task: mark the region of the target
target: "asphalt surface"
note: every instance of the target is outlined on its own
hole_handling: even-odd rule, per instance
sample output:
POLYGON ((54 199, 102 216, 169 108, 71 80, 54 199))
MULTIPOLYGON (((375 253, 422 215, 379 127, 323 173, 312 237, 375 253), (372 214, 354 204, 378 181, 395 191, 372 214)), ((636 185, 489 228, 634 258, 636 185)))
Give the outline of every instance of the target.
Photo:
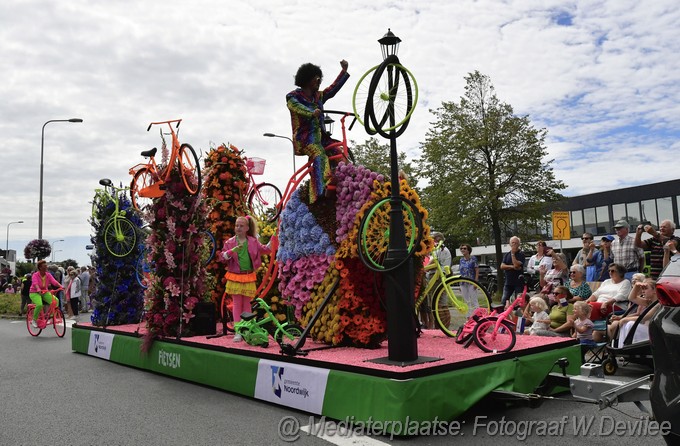
MULTIPOLYGON (((358 445, 404 444, 425 445, 487 445, 495 443, 533 445, 665 445, 660 435, 640 435, 639 427, 649 426, 642 413, 633 403, 621 403, 615 408, 601 410, 595 405, 576 401, 568 394, 544 401, 538 409, 497 402, 481 403, 453 423, 409 425, 409 433, 431 433, 402 437, 349 435, 343 424, 301 412, 128 367, 72 352, 69 328, 65 338, 61 339, 48 329, 35 339, 30 336, 23 321, 0 319, 0 445, 209 445, 270 445, 285 444, 308 445, 349 444, 358 445)), ((631 379, 648 374, 651 370, 635 365, 619 368, 616 378, 631 379)), ((368 427, 353 425, 354 429, 368 431, 368 427)), ((381 426, 371 426, 379 432, 381 426)))

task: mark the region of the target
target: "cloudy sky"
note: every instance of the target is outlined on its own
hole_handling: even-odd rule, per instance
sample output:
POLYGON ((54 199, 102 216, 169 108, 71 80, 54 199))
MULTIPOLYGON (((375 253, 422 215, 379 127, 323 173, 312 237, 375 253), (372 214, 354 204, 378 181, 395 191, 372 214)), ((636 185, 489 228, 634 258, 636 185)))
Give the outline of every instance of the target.
MULTIPOLYGON (((4 81, 0 82, 0 131, 5 140, 0 185, 0 226, 4 233, 8 222, 24 220, 11 226, 9 245, 23 257, 24 244, 37 237, 41 127, 51 119, 83 118, 83 123, 50 123, 45 129, 44 215, 43 238, 66 241, 56 244, 56 259, 73 258, 85 264, 91 199, 101 177, 129 185, 128 168, 142 160, 138 152, 161 145, 157 131, 146 132, 148 122, 182 118, 180 138, 204 153, 211 145, 229 142, 269 162, 263 178, 283 188, 292 170, 292 150, 288 140, 262 137, 264 131, 290 137, 289 115, 285 105, 285 94, 294 88, 293 75, 301 63, 312 62, 324 68, 324 86, 334 78, 346 58, 352 78, 326 108, 351 110, 352 90, 364 71, 382 61, 377 41, 389 28, 402 39, 398 57, 417 79, 421 97, 408 129, 398 141, 399 147, 415 159, 433 117, 429 111, 445 101, 458 101, 464 90, 464 76, 477 69, 490 77, 500 100, 512 105, 517 114, 529 115, 534 125, 548 129, 547 147, 558 177, 568 185, 567 196, 678 178, 673 160, 680 148, 680 41, 677 28, 680 18, 676 2, 669 0, 558 1, 430 0, 348 0, 336 2, 238 0, 90 1, 3 0, 0 4, 0 56, 4 81)), ((357 125, 348 136, 361 143, 369 136, 357 125)))

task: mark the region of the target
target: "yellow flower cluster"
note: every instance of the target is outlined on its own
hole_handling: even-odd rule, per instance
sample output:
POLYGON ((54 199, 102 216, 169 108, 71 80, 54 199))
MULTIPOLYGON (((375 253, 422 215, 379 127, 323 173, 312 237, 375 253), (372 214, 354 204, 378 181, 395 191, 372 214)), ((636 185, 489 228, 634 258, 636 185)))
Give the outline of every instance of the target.
MULTIPOLYGON (((319 318, 310 331, 310 336, 317 341, 335 345, 337 345, 336 340, 341 339, 337 335, 340 330, 340 315, 338 306, 339 293, 337 289, 335 293, 324 309, 319 318)), ((332 288, 341 273, 336 269, 334 261, 329 267, 323 281, 315 287, 308 302, 303 307, 303 315, 301 321, 302 326, 307 326, 323 301, 332 288)))

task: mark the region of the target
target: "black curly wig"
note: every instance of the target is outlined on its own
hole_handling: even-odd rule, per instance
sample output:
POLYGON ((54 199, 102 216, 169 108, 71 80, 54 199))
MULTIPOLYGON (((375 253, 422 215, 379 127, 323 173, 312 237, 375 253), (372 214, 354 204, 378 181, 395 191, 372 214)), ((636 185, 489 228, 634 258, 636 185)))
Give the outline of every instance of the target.
POLYGON ((320 67, 311 63, 307 63, 300 66, 297 71, 294 81, 296 86, 303 88, 309 84, 316 76, 323 78, 322 71, 320 67))

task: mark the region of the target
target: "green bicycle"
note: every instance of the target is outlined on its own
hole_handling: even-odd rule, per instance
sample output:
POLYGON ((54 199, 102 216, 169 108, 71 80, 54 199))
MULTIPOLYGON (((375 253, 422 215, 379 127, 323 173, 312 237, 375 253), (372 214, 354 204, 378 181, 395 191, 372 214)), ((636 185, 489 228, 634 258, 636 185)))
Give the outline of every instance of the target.
POLYGON ((273 336, 275 340, 282 348, 286 343, 294 346, 298 349, 302 347, 304 343, 302 336, 303 330, 299 325, 293 324, 287 322, 281 323, 271 311, 270 307, 262 298, 256 298, 251 302, 254 313, 245 312, 241 314, 241 321, 237 322, 234 326, 235 331, 242 336, 247 344, 255 346, 268 347, 269 343, 270 330, 273 330, 273 336), (257 316, 254 312, 262 309, 265 313, 265 317, 257 320, 257 316), (271 322, 275 329, 268 330, 266 326, 271 322))
POLYGON ((426 326, 433 320, 437 327, 448 336, 455 337, 458 329, 464 325, 468 317, 476 307, 485 308, 488 315, 490 307, 490 299, 484 287, 478 282, 472 279, 458 275, 452 276, 449 266, 442 267, 437 258, 437 252, 443 243, 441 241, 431 254, 431 260, 424 268, 425 272, 433 272, 425 288, 415 302, 416 316, 419 312, 426 326))
POLYGON ((137 229, 133 223, 127 218, 127 211, 120 209, 119 201, 123 192, 123 195, 128 188, 119 188, 115 187, 110 179, 101 179, 99 182, 105 189, 95 189, 95 195, 92 205, 92 217, 95 221, 98 217, 98 209, 114 206, 113 211, 104 225, 103 237, 106 248, 113 256, 120 257, 125 257, 134 251, 137 241, 137 229))

